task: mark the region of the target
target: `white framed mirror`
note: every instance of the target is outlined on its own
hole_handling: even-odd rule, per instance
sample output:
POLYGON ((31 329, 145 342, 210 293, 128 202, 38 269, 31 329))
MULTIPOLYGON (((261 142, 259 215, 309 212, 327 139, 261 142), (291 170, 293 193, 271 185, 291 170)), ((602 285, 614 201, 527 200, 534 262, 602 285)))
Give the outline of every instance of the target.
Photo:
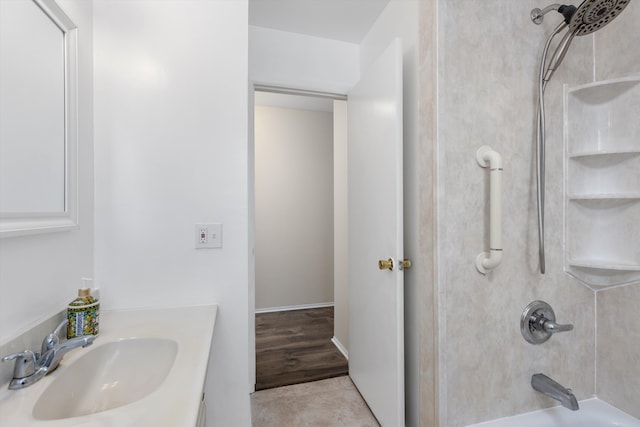
POLYGON ((54 0, 0 0, 0 237, 7 237, 72 229, 78 226, 77 209, 77 27, 54 0))

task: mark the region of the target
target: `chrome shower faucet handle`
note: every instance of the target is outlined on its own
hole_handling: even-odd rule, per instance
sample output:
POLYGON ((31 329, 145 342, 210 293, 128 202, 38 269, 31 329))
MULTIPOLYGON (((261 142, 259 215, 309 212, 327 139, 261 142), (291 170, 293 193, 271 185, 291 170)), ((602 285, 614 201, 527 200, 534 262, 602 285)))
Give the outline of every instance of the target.
POLYGON ((551 306, 546 302, 537 300, 530 303, 523 311, 520 323, 521 332, 525 340, 532 344, 541 344, 547 341, 554 333, 570 331, 574 329, 572 324, 557 324, 555 314, 551 306))

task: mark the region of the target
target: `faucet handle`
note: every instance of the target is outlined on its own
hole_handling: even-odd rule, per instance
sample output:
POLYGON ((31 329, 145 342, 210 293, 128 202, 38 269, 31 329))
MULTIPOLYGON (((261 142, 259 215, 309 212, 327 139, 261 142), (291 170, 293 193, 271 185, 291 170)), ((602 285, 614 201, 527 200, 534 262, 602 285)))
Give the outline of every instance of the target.
POLYGON ((33 375, 35 371, 35 367, 37 359, 37 354, 30 350, 24 350, 24 351, 7 355, 0 360, 3 362, 15 360, 14 371, 13 375, 15 379, 19 379, 27 377, 33 375))
POLYGON ((530 303, 523 311, 520 322, 521 332, 526 341, 532 344, 540 344, 548 340, 552 334, 559 332, 564 332, 573 330, 573 324, 557 324, 555 314, 552 308, 547 302, 537 300, 530 303))
POLYGON ((558 324, 548 319, 542 322, 542 326, 544 330, 551 333, 564 332, 573 330, 573 324, 558 324))
POLYGON ((43 354, 57 345, 58 345, 61 340, 66 337, 66 332, 63 336, 63 331, 65 331, 68 325, 68 319, 64 319, 54 330, 54 331, 46 336, 43 340, 41 348, 41 354, 43 354))

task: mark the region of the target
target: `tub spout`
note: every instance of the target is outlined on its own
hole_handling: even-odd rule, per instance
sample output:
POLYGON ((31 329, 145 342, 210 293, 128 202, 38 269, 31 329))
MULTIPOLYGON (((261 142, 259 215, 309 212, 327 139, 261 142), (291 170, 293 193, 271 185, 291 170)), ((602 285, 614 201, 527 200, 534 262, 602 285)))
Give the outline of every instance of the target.
POLYGON ((533 389, 560 402, 565 407, 574 411, 580 409, 576 398, 570 389, 565 388, 554 380, 543 374, 539 373, 532 376, 531 383, 533 389))

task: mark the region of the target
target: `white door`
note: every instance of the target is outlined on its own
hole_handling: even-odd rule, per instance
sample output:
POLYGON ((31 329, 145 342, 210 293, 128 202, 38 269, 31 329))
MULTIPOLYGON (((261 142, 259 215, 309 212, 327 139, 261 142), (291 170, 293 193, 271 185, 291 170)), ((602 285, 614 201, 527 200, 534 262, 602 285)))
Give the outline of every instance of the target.
POLYGON ((383 427, 404 427, 404 397, 403 270, 398 266, 403 259, 403 202, 402 59, 401 42, 396 39, 364 73, 360 81, 348 95, 349 269, 349 375, 376 417, 383 427), (393 260, 393 270, 380 270, 378 260, 393 260))

